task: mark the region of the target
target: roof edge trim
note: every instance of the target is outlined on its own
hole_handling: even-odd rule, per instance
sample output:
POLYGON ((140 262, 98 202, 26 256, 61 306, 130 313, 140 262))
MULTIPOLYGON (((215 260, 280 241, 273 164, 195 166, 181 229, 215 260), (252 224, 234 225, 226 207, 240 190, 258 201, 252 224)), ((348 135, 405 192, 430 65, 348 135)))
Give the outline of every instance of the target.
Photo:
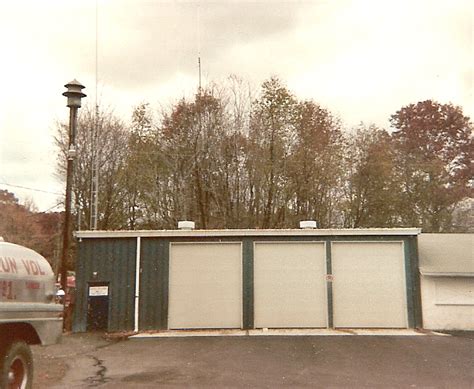
POLYGON ((190 231, 182 230, 131 230, 109 231, 77 231, 73 233, 76 238, 121 238, 152 237, 188 237, 192 238, 201 237, 209 237, 266 236, 416 236, 421 233, 421 229, 417 228, 403 228, 397 229, 375 228, 369 229, 313 229, 309 230, 293 229, 238 229, 216 230, 194 230, 190 231))

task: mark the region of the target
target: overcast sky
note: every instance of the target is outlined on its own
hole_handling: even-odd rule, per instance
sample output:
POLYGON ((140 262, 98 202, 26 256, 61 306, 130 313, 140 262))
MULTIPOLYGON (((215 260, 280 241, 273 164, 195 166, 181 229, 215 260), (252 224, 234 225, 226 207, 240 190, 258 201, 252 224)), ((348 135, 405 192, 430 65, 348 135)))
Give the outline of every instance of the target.
MULTIPOLYGON (((469 0, 417 1, 323 0, 301 1, 216 1, 98 0, 98 92, 100 103, 112 107, 125 119, 129 119, 133 107, 146 100, 155 107, 192 94, 198 84, 197 58, 200 51, 204 84, 236 74, 256 86, 272 75, 278 75, 299 98, 311 98, 341 117, 348 129, 362 121, 387 127, 389 116, 404 105, 426 99, 459 105, 472 118, 474 107, 472 92, 473 62, 473 13, 469 0)), ((0 47, 2 60, 0 67, 0 188, 14 192, 23 202, 29 196, 43 212, 58 203, 65 187, 54 176, 56 156, 53 140, 56 120, 68 121, 68 112, 63 85, 75 77, 86 86, 87 102, 94 104, 96 79, 96 0, 46 0, 5 0, 0 3, 0 47), (12 185, 42 190, 48 193, 19 188, 12 185)))

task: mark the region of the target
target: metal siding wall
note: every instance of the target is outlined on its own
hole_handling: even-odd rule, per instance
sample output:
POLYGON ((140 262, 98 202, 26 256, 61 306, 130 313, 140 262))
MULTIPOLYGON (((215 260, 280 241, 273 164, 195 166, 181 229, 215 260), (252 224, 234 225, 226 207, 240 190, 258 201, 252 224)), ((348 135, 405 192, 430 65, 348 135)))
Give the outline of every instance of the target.
POLYGON ((243 280, 243 329, 250 329, 254 328, 254 244, 252 240, 244 237, 242 250, 243 272, 242 276, 243 280))
POLYGON ((141 268, 140 277, 139 316, 139 330, 163 329, 167 329, 168 283, 169 245, 169 241, 163 239, 143 238, 141 244, 141 268))
POLYGON ((423 326, 421 298, 421 292, 419 268, 419 263, 417 237, 410 237, 405 239, 405 245, 409 247, 409 257, 407 260, 409 263, 407 267, 407 277, 410 277, 412 286, 411 290, 407 290, 407 298, 411 298, 412 302, 408 307, 412 309, 408 311, 409 327, 412 328, 422 328, 423 326))
POLYGON ((405 240, 403 245, 404 249, 405 280, 406 290, 406 299, 408 328, 414 327, 414 313, 415 303, 414 299, 416 286, 415 286, 412 263, 411 258, 411 247, 410 242, 405 240))
MULTIPOLYGON (((332 262, 329 242, 354 241, 405 241, 405 255, 407 290, 407 305, 409 326, 421 326, 421 310, 418 268, 417 236, 342 236, 298 237, 292 236, 242 237, 216 238, 142 238, 139 324, 140 330, 155 329, 166 329, 168 324, 169 245, 171 241, 178 242, 197 242, 226 241, 243 242, 243 251, 243 293, 242 297, 243 323, 244 328, 253 328, 254 323, 253 246, 255 241, 277 242, 282 241, 327 241, 327 269, 330 274, 332 262)), ((109 330, 113 331, 134 329, 134 302, 136 238, 113 238, 108 239, 84 238, 78 244, 78 251, 76 265, 76 282, 77 286, 75 311, 73 329, 76 332, 86 331, 87 319, 87 283, 92 279, 92 271, 98 271, 98 280, 111 281, 111 299, 109 321, 109 330)), ((331 293, 328 294, 328 318, 330 326, 332 321, 331 293)), ((330 293, 332 285, 328 281, 328 288, 330 293)))
MULTIPOLYGON (((333 290, 332 279, 326 281, 327 293, 327 309, 328 327, 333 329, 334 325, 333 321, 334 315, 333 310, 333 290)), ((332 248, 331 242, 328 238, 325 242, 326 254, 326 274, 332 276, 332 252, 331 248, 332 248)))
POLYGON ((76 291, 74 312, 73 321, 73 332, 86 332, 87 304, 86 268, 87 258, 91 256, 88 255, 89 247, 85 242, 79 242, 77 246, 77 254, 75 266, 76 276, 76 291))
POLYGON ((79 243, 78 260, 76 264, 76 281, 77 285, 76 310, 74 332, 86 331, 87 325, 87 315, 88 281, 110 281, 109 300, 109 331, 131 330, 133 328, 135 273, 135 260, 136 240, 132 238, 122 238, 120 239, 84 239, 79 243), (93 272, 97 272, 97 277, 93 278, 93 272))
POLYGON ((108 273, 112 276, 111 285, 111 315, 112 319, 108 327, 112 330, 129 330, 133 329, 134 321, 134 302, 135 280, 136 239, 121 241, 115 240, 110 240, 107 250, 110 257, 106 264, 108 273))

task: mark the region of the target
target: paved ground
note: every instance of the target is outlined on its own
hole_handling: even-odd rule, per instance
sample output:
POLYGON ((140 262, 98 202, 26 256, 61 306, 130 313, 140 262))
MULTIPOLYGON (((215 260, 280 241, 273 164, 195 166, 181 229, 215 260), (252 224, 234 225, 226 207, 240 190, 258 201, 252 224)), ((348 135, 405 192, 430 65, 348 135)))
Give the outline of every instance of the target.
POLYGON ((316 336, 220 337, 138 339, 116 342, 105 341, 98 335, 74 335, 66 336, 62 345, 43 348, 34 347, 37 366, 35 388, 79 388, 90 387, 113 388, 194 387, 250 387, 255 388, 295 387, 348 388, 407 388, 412 387, 435 388, 474 388, 474 335, 470 333, 460 333, 450 337, 442 336, 316 336))
MULTIPOLYGON (((100 334, 67 334, 62 336, 62 343, 45 347, 39 346, 32 346, 34 361, 34 388, 44 389, 49 388, 60 382, 69 371, 71 366, 75 361, 90 358, 99 348, 110 346, 116 343, 107 340, 100 334)), ((95 368, 90 368, 91 374, 95 374, 95 368)))

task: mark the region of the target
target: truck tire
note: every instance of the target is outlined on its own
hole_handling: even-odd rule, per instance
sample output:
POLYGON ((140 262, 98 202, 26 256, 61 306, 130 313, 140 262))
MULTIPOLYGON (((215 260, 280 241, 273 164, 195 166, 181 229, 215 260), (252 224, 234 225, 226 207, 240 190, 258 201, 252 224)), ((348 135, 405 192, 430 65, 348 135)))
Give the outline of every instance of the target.
POLYGON ((11 389, 32 389, 33 371, 33 360, 31 351, 28 345, 22 341, 15 341, 4 347, 0 347, 1 356, 0 357, 0 388, 11 389))

